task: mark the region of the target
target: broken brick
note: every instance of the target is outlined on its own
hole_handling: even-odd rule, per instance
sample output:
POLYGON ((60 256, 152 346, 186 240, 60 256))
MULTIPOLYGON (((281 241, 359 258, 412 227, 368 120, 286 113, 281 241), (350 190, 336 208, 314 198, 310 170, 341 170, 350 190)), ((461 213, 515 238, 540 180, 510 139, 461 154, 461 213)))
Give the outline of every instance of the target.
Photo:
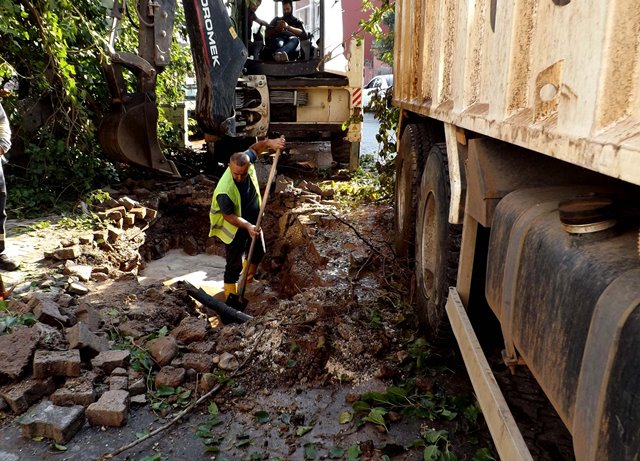
POLYGON ((94 426, 102 426, 119 427, 126 424, 129 405, 129 393, 124 390, 109 390, 104 393, 97 402, 90 405, 86 410, 86 416, 89 423, 94 426))
POLYGON ((37 405, 31 408, 22 418, 20 424, 23 437, 29 438, 42 437, 52 439, 59 444, 63 444, 69 441, 80 429, 84 423, 84 408, 81 406, 63 407, 54 405, 51 401, 44 400, 37 405))
POLYGON ((39 350, 35 352, 33 363, 33 377, 36 379, 43 379, 49 376, 58 376, 75 377, 80 376, 81 370, 81 363, 80 352, 76 349, 65 351, 51 351, 39 350))
POLYGON ((86 407, 95 401, 96 395, 93 384, 96 377, 93 372, 88 372, 79 377, 67 379, 64 385, 51 394, 50 399, 55 405, 64 406, 80 405, 86 407))
POLYGON ((130 351, 126 350, 109 350, 101 352, 91 360, 92 368, 101 370, 105 375, 109 375, 116 367, 128 367, 130 356, 130 351))
POLYGON ((107 339, 99 336, 92 332, 84 322, 78 322, 77 324, 67 330, 67 339, 69 342, 69 347, 72 349, 80 349, 83 353, 92 357, 103 351, 109 350, 109 343, 107 339))
POLYGON ((21 414, 27 410, 31 404, 42 398, 43 396, 51 394, 55 389, 55 385, 51 376, 43 380, 32 379, 28 379, 0 391, 0 395, 15 414, 21 414))
POLYGON ((11 333, 6 335, 0 336, 0 379, 16 380, 24 373, 30 363, 35 350, 40 338, 38 331, 34 326, 30 328, 17 328, 11 333))

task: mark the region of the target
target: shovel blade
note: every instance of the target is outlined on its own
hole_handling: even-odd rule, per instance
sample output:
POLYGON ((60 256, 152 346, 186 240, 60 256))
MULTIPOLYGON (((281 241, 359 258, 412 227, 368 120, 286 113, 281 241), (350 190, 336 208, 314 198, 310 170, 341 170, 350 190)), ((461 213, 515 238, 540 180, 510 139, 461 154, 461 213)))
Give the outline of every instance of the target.
POLYGON ((226 305, 235 309, 241 312, 244 312, 248 304, 248 300, 241 298, 236 294, 229 294, 227 298, 225 303, 226 305))

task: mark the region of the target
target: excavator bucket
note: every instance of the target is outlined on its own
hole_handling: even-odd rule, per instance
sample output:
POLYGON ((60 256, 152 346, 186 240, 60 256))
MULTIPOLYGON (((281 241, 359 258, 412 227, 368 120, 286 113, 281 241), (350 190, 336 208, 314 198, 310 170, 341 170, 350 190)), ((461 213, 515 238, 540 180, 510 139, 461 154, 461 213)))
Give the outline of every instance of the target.
POLYGON ((103 119, 98 132, 99 141, 107 154, 112 160, 129 164, 133 164, 162 172, 179 177, 179 173, 173 162, 166 159, 161 150, 157 136, 158 109, 152 101, 145 100, 140 102, 132 102, 114 107, 103 119))

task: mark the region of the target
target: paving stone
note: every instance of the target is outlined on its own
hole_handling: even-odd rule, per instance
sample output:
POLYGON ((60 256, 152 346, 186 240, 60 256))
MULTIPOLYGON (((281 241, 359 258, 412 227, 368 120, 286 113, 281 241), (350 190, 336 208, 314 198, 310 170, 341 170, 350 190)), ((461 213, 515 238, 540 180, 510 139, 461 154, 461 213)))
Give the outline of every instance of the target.
POLYGON ((118 330, 122 336, 127 337, 131 337, 134 339, 140 338, 146 334, 143 330, 143 326, 141 322, 136 320, 130 320, 125 322, 118 326, 118 330))
POLYGON ((107 227, 108 237, 107 237, 109 242, 114 243, 124 234, 124 231, 120 228, 111 225, 107 227))
POLYGON ((178 387, 185 381, 186 369, 169 365, 163 367, 157 374, 155 378, 155 383, 157 389, 161 386, 172 387, 178 387))
POLYGON ((94 332, 98 331, 102 323, 102 319, 98 311, 94 308, 88 303, 81 303, 76 310, 76 316, 77 320, 82 322, 86 324, 89 329, 94 332))
POLYGON ((154 361, 161 367, 169 364, 177 354, 178 350, 177 342, 173 336, 168 335, 157 338, 149 342, 148 347, 149 352, 154 361))
POLYGON ((81 350, 85 354, 91 357, 95 357, 98 353, 109 350, 110 347, 107 339, 99 336, 92 332, 84 322, 78 322, 77 324, 67 330, 66 335, 70 348, 81 350))
POLYGON ((210 355, 214 353, 216 348, 216 345, 214 341, 204 341, 200 342, 194 342, 187 345, 186 349, 190 352, 205 354, 209 354, 210 355))
POLYGON ((135 395, 130 397, 130 403, 133 405, 144 405, 147 403, 146 396, 145 394, 138 394, 140 395, 135 395))
POLYGON ((115 376, 113 375, 109 377, 109 390, 128 390, 128 377, 126 376, 115 376))
POLYGON ((135 224, 136 216, 132 213, 126 213, 124 217, 123 218, 123 226, 128 229, 129 228, 133 227, 135 224))
POLYGON ((92 280, 95 282, 103 282, 109 280, 109 275, 104 273, 103 273, 96 272, 92 273, 92 280))
POLYGON ((140 220, 145 219, 147 211, 148 210, 144 207, 135 207, 130 210, 130 213, 134 215, 136 219, 140 220))
POLYGON ((124 368, 120 367, 116 367, 111 373, 112 376, 121 376, 128 377, 128 371, 124 368))
POLYGON ((146 376, 134 370, 129 370, 128 382, 129 382, 128 390, 129 390, 131 396, 143 394, 147 393, 146 380, 146 376))
POLYGON ((73 246, 71 247, 61 248, 54 250, 52 255, 54 259, 62 260, 77 259, 82 253, 82 252, 79 246, 73 246))
POLYGON ((134 207, 140 206, 138 202, 126 196, 119 198, 117 202, 124 207, 127 211, 131 211, 134 207))
POLYGON ((90 405, 86 411, 86 416, 89 424, 96 426, 102 426, 119 427, 126 424, 129 406, 129 392, 122 390, 109 390, 104 393, 97 402, 90 405))
POLYGON ((29 328, 18 328, 9 334, 0 336, 0 380, 16 380, 23 374, 31 362, 35 350, 40 338, 37 328, 31 327, 29 328))
POLYGON ((76 349, 65 351, 51 351, 39 350, 35 352, 33 363, 33 377, 36 379, 43 379, 49 376, 58 376, 75 377, 80 376, 81 370, 81 363, 80 352, 76 349))
POLYGON ((88 406, 96 400, 96 394, 93 384, 96 378, 95 372, 86 372, 80 377, 67 379, 64 385, 56 390, 50 397, 51 401, 56 405, 65 406, 80 405, 84 407, 88 406))
POLYGON ((51 401, 44 400, 37 405, 31 408, 21 419, 20 425, 23 437, 27 438, 42 437, 53 439, 56 443, 61 444, 67 443, 78 431, 84 423, 84 408, 80 406, 63 407, 54 405, 51 401))
POLYGON ((75 264, 70 260, 66 260, 64 268, 63 273, 72 276, 76 276, 81 281, 88 282, 91 278, 92 270, 92 266, 75 264))
POLYGON ((0 391, 0 395, 6 402, 15 414, 21 414, 27 410, 31 404, 39 400, 44 396, 51 394, 55 389, 55 385, 51 376, 43 380, 28 379, 7 387, 0 391))
POLYGON ((116 367, 127 367, 130 359, 130 351, 126 350, 107 350, 99 353, 96 357, 91 360, 91 363, 94 369, 98 369, 108 376, 116 367))
POLYGON ((218 365, 219 369, 230 371, 235 370, 239 367, 239 363, 236 357, 232 354, 228 352, 223 352, 220 357, 218 365))
POLYGON ((88 294, 89 290, 86 286, 79 282, 73 282, 69 284, 68 291, 70 293, 78 295, 83 295, 88 294))
POLYGON ((210 355, 205 354, 191 353, 185 353, 180 357, 176 358, 171 364, 177 367, 183 367, 186 369, 192 368, 201 373, 210 372, 213 365, 213 363, 210 355))
POLYGON ((79 243, 83 245, 87 245, 93 242, 94 240, 94 236, 91 234, 86 234, 88 235, 83 235, 79 236, 79 243))
POLYGON ((184 240, 183 245, 183 249, 186 254, 193 256, 199 254, 199 249, 197 241, 193 235, 188 235, 184 240))
POLYGON ((37 320, 48 325, 60 328, 67 324, 68 318, 60 313, 59 306, 50 298, 36 294, 31 299, 28 304, 37 320))
POLYGON ((173 329, 170 334, 182 343, 187 344, 194 342, 204 341, 207 336, 207 320, 195 317, 185 317, 176 328, 173 329))
POLYGON ((71 305, 74 300, 74 297, 66 293, 61 293, 55 300, 59 307, 60 308, 67 308, 71 305))
POLYGON ((154 209, 148 208, 146 208, 146 219, 150 221, 151 220, 155 219, 158 213, 158 211, 154 209))

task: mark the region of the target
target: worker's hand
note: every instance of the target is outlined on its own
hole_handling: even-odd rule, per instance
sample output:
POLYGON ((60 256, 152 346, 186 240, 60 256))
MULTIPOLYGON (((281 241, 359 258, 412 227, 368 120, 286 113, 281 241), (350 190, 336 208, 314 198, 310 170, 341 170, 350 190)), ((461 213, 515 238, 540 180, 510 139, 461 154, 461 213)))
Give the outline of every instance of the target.
POLYGON ((248 228, 247 226, 247 231, 252 238, 257 238, 259 235, 261 231, 259 227, 255 226, 256 225, 249 224, 248 228))
POLYGON ((268 148, 275 150, 280 149, 284 149, 284 148, 286 144, 286 140, 284 136, 280 136, 279 138, 269 139, 267 145, 268 148))
POLYGON ((287 24, 284 20, 278 20, 276 26, 276 30, 279 32, 286 30, 287 24))

